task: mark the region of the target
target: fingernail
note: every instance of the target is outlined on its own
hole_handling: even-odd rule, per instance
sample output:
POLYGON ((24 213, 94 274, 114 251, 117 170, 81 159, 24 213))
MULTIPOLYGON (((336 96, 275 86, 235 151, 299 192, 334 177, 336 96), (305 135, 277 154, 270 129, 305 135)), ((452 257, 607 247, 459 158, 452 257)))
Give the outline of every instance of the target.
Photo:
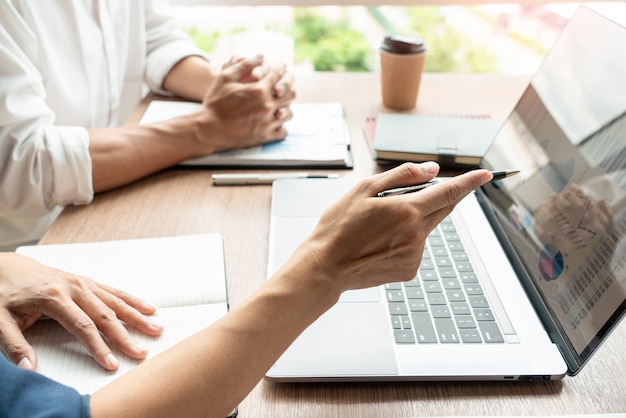
POLYGON ((281 83, 275 86, 275 88, 274 95, 277 97, 281 97, 285 94, 286 90, 286 86, 282 83, 281 83))
POLYGON ((149 323, 152 328, 157 329, 159 330, 163 328, 163 325, 159 323, 152 320, 150 320, 149 323))
POLYGON ((24 357, 18 362, 17 366, 23 369, 31 370, 33 369, 33 365, 29 358, 28 357, 24 357))
POLYGON ((257 79, 261 79, 264 75, 264 71, 262 67, 256 67, 252 69, 252 73, 257 79))
POLYGON ((119 363, 116 357, 112 354, 108 354, 106 357, 106 361, 110 369, 116 369, 119 367, 119 363))
POLYGON ((145 347, 140 344, 136 342, 135 341, 134 347, 137 352, 145 352, 148 350, 145 347))
POLYGON ((438 173, 439 170, 439 166, 436 162, 432 161, 428 161, 421 164, 422 168, 428 173, 430 174, 434 174, 438 173))

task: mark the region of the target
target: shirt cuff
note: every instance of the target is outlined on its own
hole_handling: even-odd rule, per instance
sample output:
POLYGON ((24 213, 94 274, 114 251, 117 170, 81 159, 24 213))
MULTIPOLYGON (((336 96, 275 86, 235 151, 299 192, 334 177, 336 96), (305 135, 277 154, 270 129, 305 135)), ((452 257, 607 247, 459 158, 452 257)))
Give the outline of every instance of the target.
POLYGON ((49 153, 53 182, 51 196, 54 205, 65 206, 72 204, 87 204, 91 202, 94 195, 92 173, 92 161, 89 152, 89 136, 87 130, 81 127, 50 127, 45 129, 46 148, 49 153))
POLYGON ((164 96, 172 96, 172 94, 163 89, 162 85, 166 76, 177 63, 183 59, 190 56, 199 56, 209 61, 208 56, 187 40, 178 40, 180 41, 170 42, 161 46, 150 54, 147 59, 146 82, 151 91, 164 96))

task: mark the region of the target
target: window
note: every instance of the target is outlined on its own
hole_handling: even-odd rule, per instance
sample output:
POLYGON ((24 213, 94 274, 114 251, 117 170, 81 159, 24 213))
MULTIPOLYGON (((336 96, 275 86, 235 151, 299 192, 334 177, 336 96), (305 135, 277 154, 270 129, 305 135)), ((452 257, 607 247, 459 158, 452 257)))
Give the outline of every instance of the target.
POLYGON ((309 71, 378 71, 377 48, 386 33, 417 33, 425 39, 428 49, 425 72, 456 72, 526 74, 533 73, 578 3, 560 3, 526 6, 510 4, 418 6, 320 6, 312 7, 290 6, 252 6, 198 5, 199 1, 179 0, 173 3, 173 13, 181 28, 189 33, 198 45, 206 51, 215 61, 220 62, 233 56, 262 52, 270 59, 287 62, 295 73, 309 71))

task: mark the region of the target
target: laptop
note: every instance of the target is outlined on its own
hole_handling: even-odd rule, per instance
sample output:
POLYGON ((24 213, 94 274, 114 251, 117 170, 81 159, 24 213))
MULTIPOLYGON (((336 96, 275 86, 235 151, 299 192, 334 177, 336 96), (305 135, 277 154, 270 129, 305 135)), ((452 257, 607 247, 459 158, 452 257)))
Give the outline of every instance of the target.
MULTIPOLYGON (((493 141, 481 165, 490 170, 520 169, 519 175, 483 186, 462 201, 428 238, 422 262, 414 280, 343 293, 340 301, 303 332, 266 374, 266 379, 279 382, 351 381, 488 380, 554 380, 578 373, 620 322, 626 310, 626 112, 626 27, 583 5, 577 9, 493 141)), ((268 261, 268 278, 277 270, 315 226, 323 210, 354 185, 356 180, 278 180, 273 184, 268 261)), ((616 15, 626 19, 624 4, 616 15)))

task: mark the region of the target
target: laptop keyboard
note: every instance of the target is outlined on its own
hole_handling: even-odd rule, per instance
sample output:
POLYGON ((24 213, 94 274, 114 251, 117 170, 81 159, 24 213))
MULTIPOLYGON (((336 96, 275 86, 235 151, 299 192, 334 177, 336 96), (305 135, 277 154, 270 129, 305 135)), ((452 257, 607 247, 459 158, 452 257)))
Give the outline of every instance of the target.
POLYGON ((407 282, 390 283, 385 286, 387 299, 396 343, 401 344, 432 343, 474 344, 481 343, 505 343, 504 338, 485 294, 479 282, 463 245, 460 240, 452 220, 449 216, 434 229, 428 237, 422 261, 415 278, 407 282))

